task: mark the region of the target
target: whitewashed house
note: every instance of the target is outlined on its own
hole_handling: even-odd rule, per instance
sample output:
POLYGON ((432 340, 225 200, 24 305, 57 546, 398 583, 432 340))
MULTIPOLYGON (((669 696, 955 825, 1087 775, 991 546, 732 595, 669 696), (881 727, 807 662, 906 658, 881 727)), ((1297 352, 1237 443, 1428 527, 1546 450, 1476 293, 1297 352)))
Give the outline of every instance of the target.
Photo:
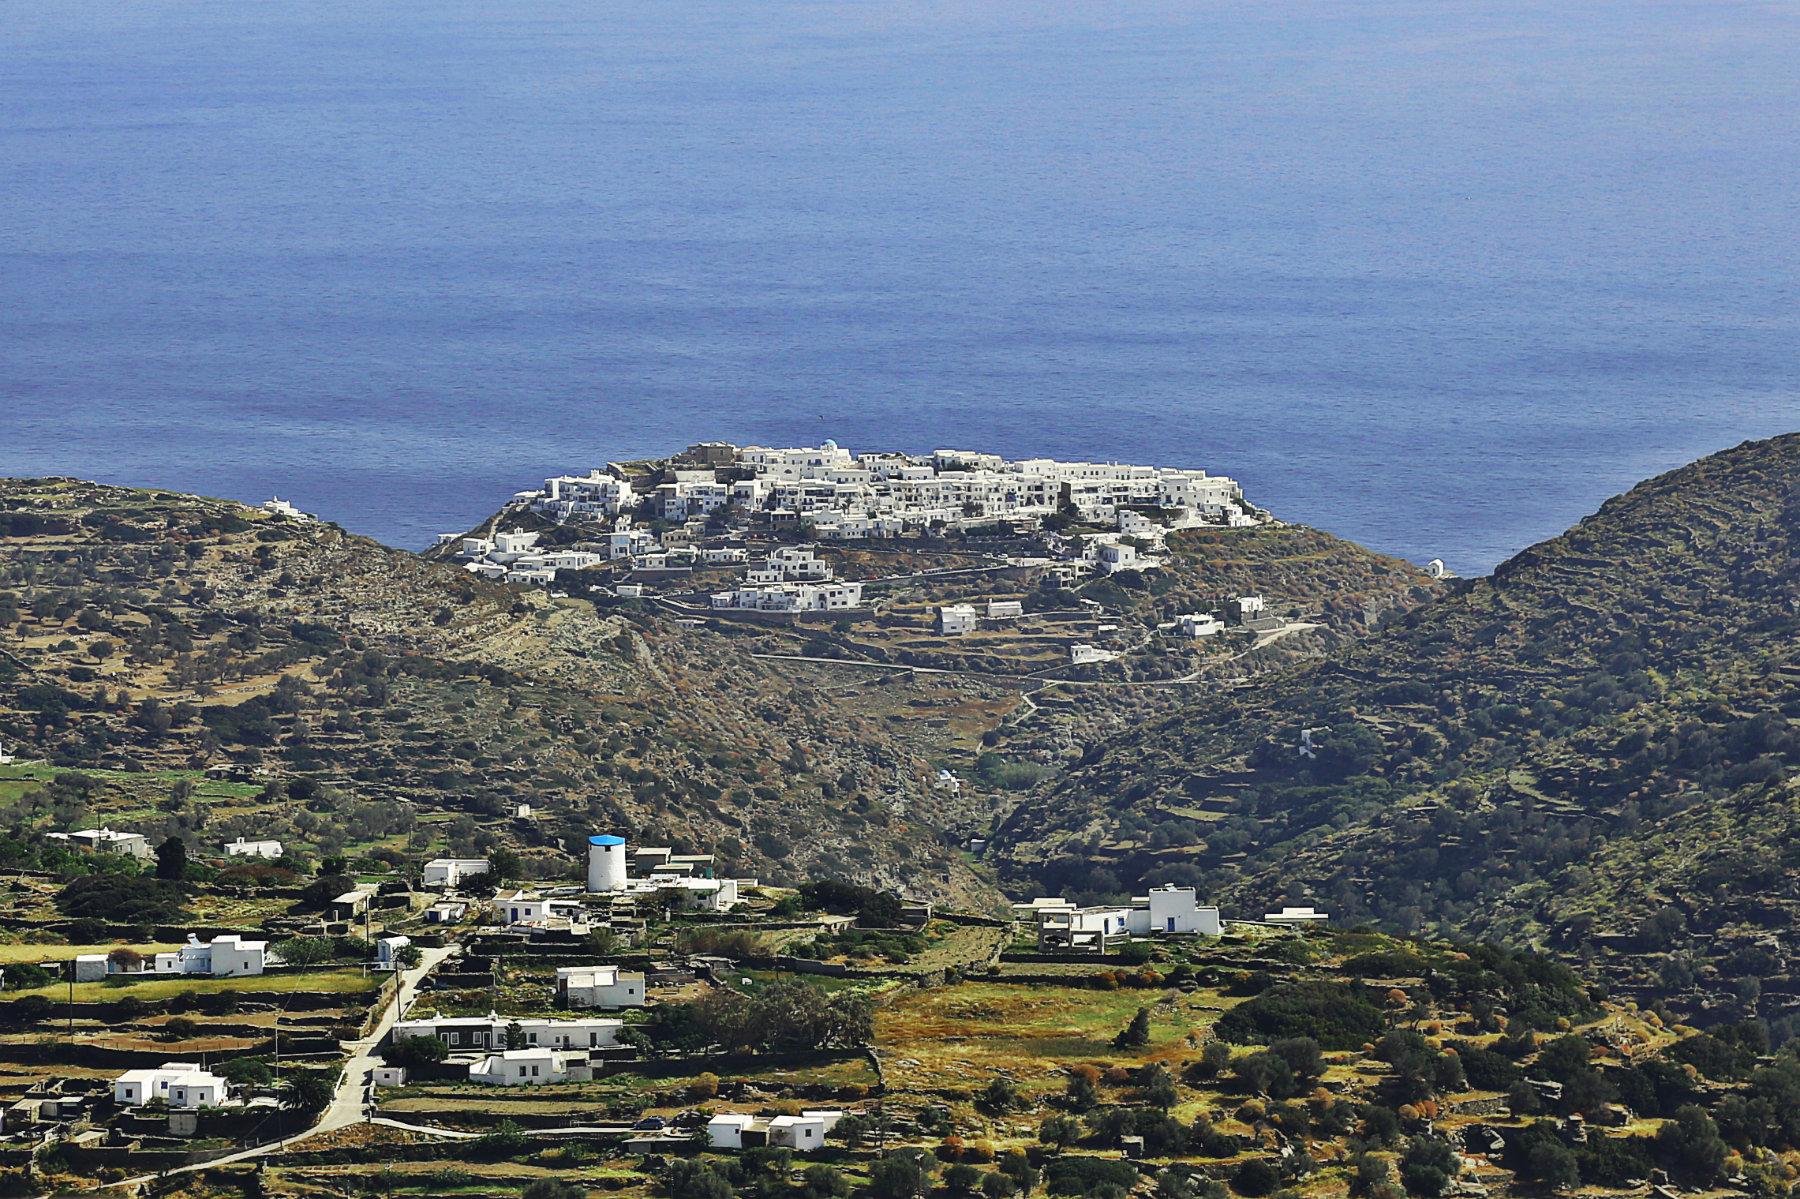
POLYGON ((1198 905, 1196 888, 1166 884, 1149 890, 1147 895, 1134 899, 1128 924, 1129 931, 1136 936, 1189 935, 1220 936, 1223 928, 1218 907, 1198 905))
POLYGON ((487 556, 491 560, 503 563, 509 563, 535 550, 540 534, 516 528, 508 532, 496 533, 492 539, 492 547, 487 556))
POLYGON ((1264 921, 1271 924, 1291 926, 1295 927, 1325 925, 1329 920, 1329 915, 1309 906, 1284 906, 1280 911, 1265 914, 1264 921))
POLYGON ((402 935, 392 935, 379 938, 376 943, 377 956, 375 964, 377 969, 396 970, 401 969, 400 960, 403 951, 412 945, 410 938, 402 935))
POLYGON ((125 855, 141 861, 147 861, 152 855, 147 839, 140 833, 115 831, 107 827, 79 830, 71 833, 53 832, 46 834, 47 839, 57 841, 74 848, 97 853, 113 853, 125 855))
POLYGON ((199 1063, 171 1061, 159 1067, 129 1070, 114 1079, 114 1101, 125 1107, 140 1106, 161 1099, 171 1108, 188 1109, 220 1106, 228 1097, 228 1084, 226 1080, 203 1069, 199 1063))
POLYGON ((573 1008, 613 1009, 645 1006, 645 975, 637 972, 625 972, 617 965, 559 967, 556 974, 556 995, 559 1002, 573 1008))
POLYGON ((1022 600, 988 600, 986 607, 986 617, 991 620, 1014 620, 1022 618, 1024 612, 1022 600))
POLYGON ((240 836, 222 848, 227 857, 249 857, 274 860, 281 858, 284 852, 283 843, 278 840, 248 840, 240 836))
POLYGON ((822 1147, 829 1132, 843 1116, 842 1111, 806 1111, 801 1114, 766 1117, 734 1112, 720 1113, 712 1117, 706 1125, 708 1147, 717 1150, 737 1150, 759 1146, 783 1147, 799 1152, 814 1152, 822 1147))
POLYGON ((706 1126, 708 1147, 717 1150, 737 1150, 744 1148, 744 1132, 756 1123, 756 1117, 746 1113, 721 1113, 711 1117, 706 1126))
POLYGON ((588 915, 584 904, 577 899, 548 897, 536 891, 520 890, 495 898, 495 909, 501 921, 507 925, 525 927, 578 927, 588 924, 588 915))
POLYGON ((628 528, 612 531, 606 536, 607 556, 612 560, 633 559, 648 555, 661 548, 654 535, 645 529, 628 528))
POLYGON ((291 502, 277 496, 263 502, 260 506, 262 510, 271 514, 302 522, 309 522, 315 519, 312 515, 301 510, 291 502))
POLYGON ((1115 906, 1078 907, 1070 905, 1062 908, 1043 908, 1037 916, 1037 941, 1041 950, 1104 953, 1112 944, 1129 936, 1131 917, 1130 908, 1115 906))
POLYGON ((822 584, 788 583, 744 587, 731 591, 716 593, 710 597, 711 607, 716 611, 745 610, 780 612, 841 611, 857 608, 862 602, 862 584, 855 582, 835 582, 822 584))
POLYGON ((804 1115, 781 1115, 768 1120, 768 1143, 772 1146, 788 1148, 797 1152, 811 1152, 823 1147, 827 1129, 826 1121, 820 1117, 804 1115))
POLYGON ((1207 613, 1178 614, 1174 623, 1177 634, 1182 637, 1195 638, 1217 635, 1224 630, 1224 623, 1215 615, 1207 613))
POLYGON ((617 1018, 585 1017, 566 1019, 530 1018, 511 1019, 491 1013, 486 1016, 464 1017, 424 1017, 399 1020, 394 1026, 392 1036, 396 1041, 412 1037, 434 1037, 453 1050, 472 1049, 501 1049, 507 1045, 509 1027, 516 1025, 524 1047, 566 1049, 614 1047, 625 1022, 617 1018))
POLYGON ((190 933, 186 944, 176 950, 159 952, 139 963, 106 955, 84 955, 76 960, 77 980, 86 981, 98 970, 98 977, 144 974, 225 977, 244 977, 262 975, 268 965, 279 964, 267 941, 247 940, 236 934, 219 935, 206 944, 190 933))
POLYGON ((469 858, 438 858, 427 862, 423 869, 422 881, 425 888, 454 889, 470 878, 490 873, 491 867, 489 859, 469 858))
POLYGON ((1243 624, 1262 617, 1266 612, 1266 601, 1262 595, 1245 595, 1236 597, 1231 601, 1228 612, 1235 624, 1243 624))
POLYGON ((503 1051, 485 1056, 469 1066, 468 1075, 471 1081, 488 1085, 511 1086, 549 1085, 575 1080, 580 1076, 591 1077, 584 1055, 546 1048, 527 1048, 503 1051))
POLYGON ((978 627, 978 619, 976 609, 967 603, 943 606, 938 609, 938 629, 941 634, 948 636, 959 636, 974 632, 978 627))
POLYGON ((431 905, 424 911, 424 919, 428 923, 448 925, 458 923, 464 919, 469 906, 462 902, 445 900, 431 905))

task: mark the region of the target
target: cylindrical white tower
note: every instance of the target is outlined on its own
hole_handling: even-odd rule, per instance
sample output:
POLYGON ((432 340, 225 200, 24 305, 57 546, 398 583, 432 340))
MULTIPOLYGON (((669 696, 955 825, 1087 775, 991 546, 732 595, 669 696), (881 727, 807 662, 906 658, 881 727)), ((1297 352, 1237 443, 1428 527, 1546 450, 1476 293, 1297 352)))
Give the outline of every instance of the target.
POLYGON ((625 838, 612 835, 596 835, 589 838, 586 890, 591 893, 603 893, 624 890, 628 877, 625 838))

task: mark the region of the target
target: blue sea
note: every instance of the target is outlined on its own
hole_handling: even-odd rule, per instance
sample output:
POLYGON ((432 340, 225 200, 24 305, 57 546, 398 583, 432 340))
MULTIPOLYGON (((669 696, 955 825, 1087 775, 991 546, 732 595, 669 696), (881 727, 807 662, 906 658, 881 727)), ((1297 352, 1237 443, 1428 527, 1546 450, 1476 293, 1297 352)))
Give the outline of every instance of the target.
POLYGON ((709 439, 925 450, 940 445, 1202 467, 1239 478, 1255 502, 1391 552, 1473 573, 1563 528, 1633 481, 1735 441, 1800 428, 1800 6, 1778 0, 1032 0, 422 0, 41 1, 0 7, 0 474, 66 474, 260 500, 274 493, 389 543, 418 548, 547 475, 709 439))

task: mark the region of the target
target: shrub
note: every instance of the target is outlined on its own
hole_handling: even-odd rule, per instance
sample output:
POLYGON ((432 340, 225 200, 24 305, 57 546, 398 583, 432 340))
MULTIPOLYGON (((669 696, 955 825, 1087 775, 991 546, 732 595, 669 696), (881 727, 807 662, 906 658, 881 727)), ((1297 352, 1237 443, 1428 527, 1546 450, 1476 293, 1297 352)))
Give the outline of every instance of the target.
POLYGON ((1381 1036, 1386 1026, 1384 1011, 1364 986, 1337 983, 1308 981, 1277 985, 1232 1008, 1217 1022, 1217 1034, 1227 1040, 1242 1043, 1304 1037, 1313 1037, 1322 1048, 1334 1050, 1354 1049, 1381 1036))
POLYGON ((1116 1187, 1129 1192, 1139 1178, 1136 1167, 1129 1162, 1082 1156, 1065 1156, 1052 1159, 1045 1168, 1046 1190, 1053 1195, 1091 1195, 1105 1187, 1116 1187))
POLYGON ((1257 1197, 1268 1195, 1280 1185, 1281 1177, 1276 1167, 1264 1158, 1252 1158, 1238 1165, 1232 1175, 1232 1186, 1239 1194, 1257 1199, 1257 1197))

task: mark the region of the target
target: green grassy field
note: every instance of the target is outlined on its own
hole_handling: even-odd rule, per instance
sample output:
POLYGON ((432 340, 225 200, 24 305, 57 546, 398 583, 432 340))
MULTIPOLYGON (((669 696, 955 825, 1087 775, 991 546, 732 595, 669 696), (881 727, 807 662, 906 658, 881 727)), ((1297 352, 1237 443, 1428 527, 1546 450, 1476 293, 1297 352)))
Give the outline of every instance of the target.
MULTIPOLYGON (((38 963, 69 960, 85 954, 108 953, 120 947, 117 943, 96 945, 44 944, 23 944, 0 944, 0 966, 13 963, 38 963)), ((173 943, 136 943, 127 947, 144 956, 177 948, 173 943)))
MULTIPOLYGON (((178 995, 235 992, 247 994, 301 992, 360 993, 374 990, 380 984, 380 977, 355 970, 333 970, 236 978, 181 977, 148 979, 141 981, 109 981, 74 984, 72 997, 75 1002, 112 1002, 130 995, 147 1002, 178 995)), ((9 1002, 33 995, 59 1000, 71 998, 71 988, 66 984, 53 984, 45 987, 8 992, 0 1002, 9 1002)))
POLYGON ((1100 990, 1081 987, 967 982, 955 986, 911 991, 880 1007, 876 1039, 890 1087, 922 1092, 981 1086, 999 1073, 1014 1078, 1025 1092, 1043 1094, 1062 1090, 1067 1067, 1078 1063, 1135 1064, 1193 1054, 1189 1039, 1200 1041, 1226 1002, 1212 992, 1198 991, 1166 1003, 1164 990, 1100 990), (1111 1042, 1142 1006, 1150 1010, 1151 1042, 1142 1049, 1119 1050, 1111 1042))

